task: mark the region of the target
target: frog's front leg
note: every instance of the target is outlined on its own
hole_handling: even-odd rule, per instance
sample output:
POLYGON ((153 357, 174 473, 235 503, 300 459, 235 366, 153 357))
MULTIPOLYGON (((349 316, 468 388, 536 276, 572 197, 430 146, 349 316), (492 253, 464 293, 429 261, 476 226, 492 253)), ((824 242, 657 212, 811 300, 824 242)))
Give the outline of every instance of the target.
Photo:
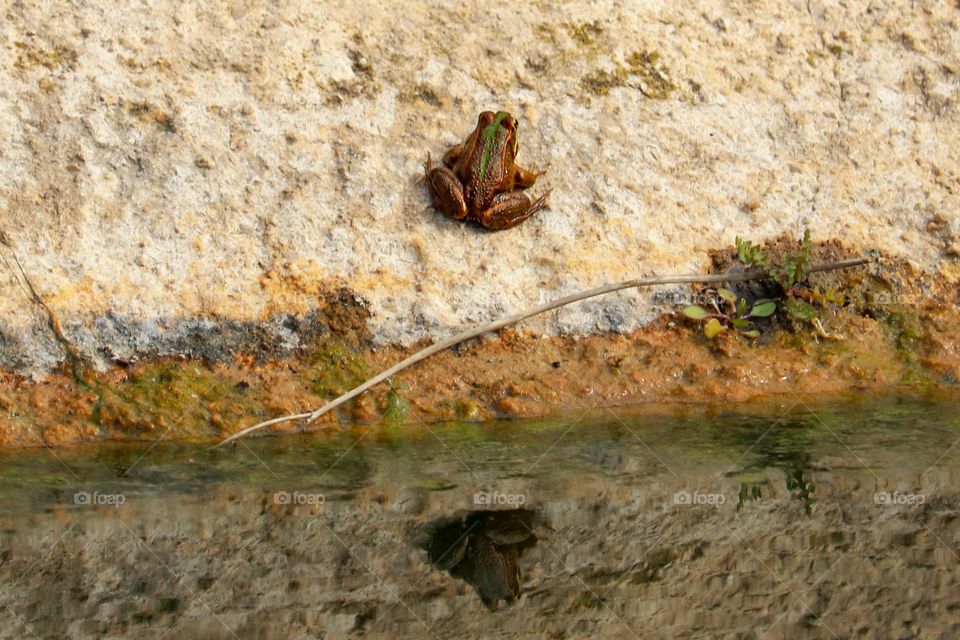
POLYGON ((444 214, 456 220, 461 220, 467 217, 467 209, 461 182, 451 170, 443 166, 431 167, 431 161, 429 155, 425 167, 425 175, 432 202, 433 207, 444 214))
POLYGON ((478 214, 478 220, 486 228, 497 230, 510 228, 519 224, 537 212, 547 206, 546 202, 549 192, 545 193, 533 202, 523 193, 519 191, 504 192, 494 197, 490 206, 478 214))

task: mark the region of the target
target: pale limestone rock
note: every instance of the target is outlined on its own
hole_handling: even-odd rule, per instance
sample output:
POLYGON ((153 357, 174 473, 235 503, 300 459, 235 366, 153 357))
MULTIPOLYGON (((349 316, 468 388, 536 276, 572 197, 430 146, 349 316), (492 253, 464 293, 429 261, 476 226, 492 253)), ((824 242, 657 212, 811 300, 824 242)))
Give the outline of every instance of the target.
MULTIPOLYGON (((35 286, 81 350, 103 363, 118 354, 185 353, 183 336, 209 325, 216 335, 224 320, 255 323, 314 310, 319 290, 347 286, 369 304, 371 329, 378 343, 433 338, 579 289, 639 275, 702 271, 706 249, 731 245, 736 234, 756 240, 810 228, 815 238, 839 237, 854 246, 908 257, 923 268, 957 278, 956 243, 926 230, 927 220, 939 214, 955 235, 960 211, 959 13, 952 3, 706 2, 694 8, 675 3, 480 4, 404 2, 154 3, 135 5, 86 1, 76 3, 38 2, 9 5, 0 27, 0 223, 35 286), (521 120, 521 162, 549 169, 532 192, 552 188, 551 207, 515 230, 492 234, 454 222, 430 210, 420 175, 428 152, 436 158, 470 131, 479 110, 508 108, 521 120), (654 63, 629 69, 643 51, 660 54, 654 63), (666 80, 677 89, 657 97, 655 87, 666 80)), ((0 280, 0 366, 36 375, 49 369, 56 346, 9 271, 0 280)), ((636 328, 663 310, 648 291, 613 295, 528 322, 535 331, 578 333, 636 328)))

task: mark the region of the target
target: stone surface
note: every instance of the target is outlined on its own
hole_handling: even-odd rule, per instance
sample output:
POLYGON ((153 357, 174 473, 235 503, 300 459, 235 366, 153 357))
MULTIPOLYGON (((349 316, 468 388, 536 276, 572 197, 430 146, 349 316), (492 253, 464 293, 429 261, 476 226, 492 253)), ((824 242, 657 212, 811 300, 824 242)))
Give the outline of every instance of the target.
MULTIPOLYGON (((42 375, 63 358, 42 310, 29 302, 12 264, 14 251, 31 282, 79 350, 103 364, 142 355, 192 353, 180 335, 205 345, 226 326, 281 327, 266 342, 295 349, 301 337, 276 318, 308 316, 327 293, 345 286, 368 308, 371 335, 378 344, 431 338, 586 287, 645 274, 702 271, 709 248, 730 246, 736 235, 759 240, 809 227, 817 240, 838 237, 860 250, 902 256, 954 283, 957 279, 960 189, 960 11, 954 2, 706 2, 690 8, 674 3, 527 3, 503 5, 406 1, 391 3, 201 3, 164 1, 137 6, 86 1, 7 4, 0 30, 0 228, 8 238, 0 284, 0 367, 42 375), (452 221, 431 210, 420 176, 428 152, 435 157, 469 133, 479 110, 510 109, 521 121, 520 162, 548 169, 532 192, 552 189, 550 208, 516 229, 495 234, 452 221)), ((574 333, 635 328, 661 311, 648 292, 633 292, 569 307, 528 323, 534 331, 574 333)))

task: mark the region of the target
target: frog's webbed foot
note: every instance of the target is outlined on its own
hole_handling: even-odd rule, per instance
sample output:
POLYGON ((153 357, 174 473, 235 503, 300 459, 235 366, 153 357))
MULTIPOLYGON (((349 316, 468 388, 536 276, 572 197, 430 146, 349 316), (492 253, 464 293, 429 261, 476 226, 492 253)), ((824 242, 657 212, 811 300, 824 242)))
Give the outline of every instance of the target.
POLYGON ((486 228, 497 230, 507 229, 519 224, 537 212, 547 207, 547 201, 550 191, 545 193, 533 202, 524 194, 518 191, 513 191, 496 195, 490 206, 485 210, 480 212, 478 216, 479 222, 486 228))
POLYGON ((432 168, 429 156, 425 165, 425 177, 431 196, 433 207, 444 214, 456 220, 461 220, 467 217, 467 210, 461 183, 454 173, 449 169, 442 166, 432 168))

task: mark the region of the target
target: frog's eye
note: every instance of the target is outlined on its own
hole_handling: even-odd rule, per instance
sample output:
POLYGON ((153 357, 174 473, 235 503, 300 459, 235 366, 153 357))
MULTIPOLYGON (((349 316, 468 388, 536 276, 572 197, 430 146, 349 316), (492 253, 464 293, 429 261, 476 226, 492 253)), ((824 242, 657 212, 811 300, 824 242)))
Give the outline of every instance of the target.
POLYGON ((495 119, 495 114, 489 111, 485 111, 480 114, 478 121, 478 126, 484 127, 492 123, 495 119))

